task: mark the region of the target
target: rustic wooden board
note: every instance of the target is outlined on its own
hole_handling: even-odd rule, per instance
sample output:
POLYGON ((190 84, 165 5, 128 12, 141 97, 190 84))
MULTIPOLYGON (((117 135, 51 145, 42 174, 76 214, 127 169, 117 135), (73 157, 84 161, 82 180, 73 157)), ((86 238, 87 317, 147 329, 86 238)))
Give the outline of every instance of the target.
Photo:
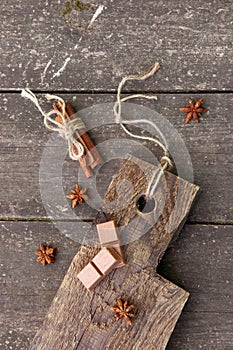
POLYGON ((146 349, 156 348, 161 350, 165 348, 183 307, 188 297, 188 293, 154 273, 156 268, 172 238, 179 232, 186 218, 198 190, 198 187, 183 180, 168 172, 160 180, 153 197, 157 202, 155 209, 148 214, 138 213, 135 203, 139 195, 144 194, 156 166, 130 156, 129 160, 124 161, 119 171, 114 177, 106 194, 104 210, 108 214, 108 218, 114 220, 119 228, 122 242, 127 242, 130 234, 131 243, 126 246, 125 252, 127 264, 124 268, 116 270, 91 292, 87 291, 77 278, 77 274, 96 254, 99 248, 83 246, 74 258, 70 267, 54 299, 43 324, 32 343, 31 350, 37 350, 56 347, 60 350, 67 349, 95 349, 101 347, 108 349, 121 349, 123 345, 129 348, 141 349, 142 345, 146 349), (133 323, 133 327, 125 330, 125 324, 112 322, 110 307, 119 297, 129 299, 138 306, 138 315, 133 323), (128 193, 132 185, 132 194, 128 193), (126 185, 127 180, 130 185, 126 185))
MULTIPOLYGON (((230 204, 233 200, 233 180, 232 176, 233 168, 232 158, 233 146, 232 132, 233 128, 231 113, 233 106, 233 94, 204 94, 204 105, 210 110, 209 114, 203 117, 199 125, 192 123, 184 125, 184 115, 177 109, 181 106, 185 105, 188 98, 186 94, 176 95, 159 94, 157 103, 147 101, 146 106, 156 110, 173 124, 183 139, 191 155, 194 171, 194 180, 202 188, 198 204, 191 212, 190 218, 191 222, 201 222, 232 223, 233 208, 230 204), (223 182, 228 185, 223 187, 223 182)), ((23 99, 17 94, 2 94, 4 116, 2 114, 0 160, 2 165, 0 169, 0 188, 1 218, 47 218, 41 199, 39 184, 39 167, 45 144, 52 134, 44 128, 41 115, 30 102, 23 99)), ((68 94, 62 96, 70 100, 78 110, 95 104, 114 100, 115 96, 109 95, 78 95, 68 94)), ((125 137, 125 133, 113 126, 109 125, 93 131, 91 133, 95 141, 99 143, 107 139, 125 137)), ((64 192, 68 193, 77 180, 78 168, 75 162, 67 161, 63 170, 63 180, 64 192)), ((99 194, 103 196, 111 179, 111 175, 116 171, 116 164, 112 163, 103 167, 97 181, 99 194)), ((85 204, 76 208, 75 213, 83 219, 93 219, 95 212, 85 204)), ((151 145, 147 146, 156 154, 157 150, 151 145)), ((59 217, 63 216, 62 208, 58 210, 59 217)), ((56 151, 51 150, 52 155, 56 158, 56 151)), ((202 96, 194 94, 192 96, 196 99, 202 96)), ((144 103, 141 99, 138 103, 144 103)), ((54 182, 58 181, 54 177, 54 182)))
MULTIPOLYGON (((232 252, 233 238, 231 226, 191 225, 186 224, 179 238, 171 249, 167 251, 158 271, 168 279, 191 293, 166 350, 191 350, 201 348, 209 350, 213 348, 217 350, 232 350, 233 323, 232 318, 233 309, 232 269, 233 269, 232 252)), ((13 349, 25 350, 41 325, 54 296, 63 278, 70 263, 78 248, 78 244, 67 239, 59 233, 52 223, 38 222, 5 222, 0 224, 0 264, 1 268, 0 293, 0 350, 7 350, 13 349), (56 264, 45 267, 35 262, 36 257, 33 253, 41 241, 50 243, 59 247, 56 264)))
POLYGON ((93 8, 87 11, 71 13, 72 24, 65 24, 61 13, 64 6, 65 0, 37 1, 32 0, 12 2, 1 0, 0 24, 1 28, 1 62, 2 66, 1 79, 1 89, 15 90, 27 85, 38 90, 103 90, 115 90, 120 78, 129 73, 144 71, 155 61, 160 61, 162 65, 162 70, 157 76, 144 84, 137 83, 128 87, 135 90, 143 89, 172 91, 201 90, 232 90, 232 57, 233 53, 232 44, 232 2, 228 0, 213 1, 204 3, 200 0, 164 1, 148 0, 145 7, 145 1, 139 0, 133 2, 117 1, 91 1, 93 8), (90 30, 85 30, 99 4, 104 5, 104 9, 90 30), (66 68, 59 76, 55 75, 64 65, 68 58, 66 68))

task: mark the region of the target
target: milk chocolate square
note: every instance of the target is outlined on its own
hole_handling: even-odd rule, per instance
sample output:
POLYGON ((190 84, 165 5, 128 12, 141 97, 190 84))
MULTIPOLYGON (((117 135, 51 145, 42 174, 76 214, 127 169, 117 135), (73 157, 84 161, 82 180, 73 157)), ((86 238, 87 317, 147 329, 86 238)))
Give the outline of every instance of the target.
POLYGON ((95 267, 90 261, 82 270, 81 270, 77 276, 78 278, 88 290, 92 290, 104 277, 95 267))
POLYGON ((92 264, 94 264, 100 272, 104 275, 108 274, 118 263, 120 258, 116 251, 112 249, 110 252, 110 250, 106 248, 102 248, 98 254, 96 255, 92 261, 92 264))
POLYGON ((98 232, 101 245, 102 246, 107 247, 111 247, 113 244, 118 243, 119 243, 119 240, 116 227, 115 226, 114 221, 109 221, 103 223, 97 224, 97 230, 98 232))
POLYGON ((116 227, 114 221, 110 221, 99 224, 97 224, 97 229, 99 236, 100 242, 102 247, 113 248, 119 255, 118 264, 114 267, 118 268, 121 267, 125 265, 125 260, 124 256, 120 243, 116 227))

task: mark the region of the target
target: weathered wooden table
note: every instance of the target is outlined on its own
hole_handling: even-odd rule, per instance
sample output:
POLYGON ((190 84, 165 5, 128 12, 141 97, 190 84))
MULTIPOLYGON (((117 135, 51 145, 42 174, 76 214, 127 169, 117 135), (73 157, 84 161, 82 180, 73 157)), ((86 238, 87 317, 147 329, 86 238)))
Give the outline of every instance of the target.
MULTIPOLYGON (((31 104, 20 97, 20 89, 28 86, 36 92, 55 92, 71 102, 77 110, 101 102, 114 101, 116 88, 121 78, 130 73, 143 72, 156 61, 161 62, 161 68, 158 74, 144 83, 128 84, 125 91, 137 92, 142 91, 157 93, 158 99, 156 103, 148 101, 144 105, 154 108, 171 122, 181 135, 190 152, 194 169, 195 183, 201 187, 201 193, 178 240, 167 252, 159 267, 159 273, 191 293, 190 299, 186 305, 168 345, 167 350, 193 350, 200 349, 233 350, 233 262, 232 257, 233 235, 233 165, 232 110, 233 106, 232 33, 232 2, 220 0, 207 2, 196 0, 192 2, 186 1, 93 1, 93 7, 80 12, 73 10, 63 18, 64 1, 14 1, 1 0, 1 24, 1 154, 0 198, 1 202, 0 287, 0 350, 26 349, 42 322, 48 308, 79 245, 62 235, 45 212, 40 195, 39 178, 39 166, 45 143, 51 135, 44 127, 40 116, 31 104), (202 118, 200 124, 184 124, 184 117, 178 107, 184 107, 190 97, 197 99, 202 97, 209 113, 202 118), (58 247, 57 263, 46 268, 36 262, 34 253, 40 242, 46 242, 58 247), (93 14, 100 4, 105 6, 92 25, 87 29, 93 14)), ((91 130, 91 135, 97 143, 112 137, 123 136, 118 127, 108 126, 91 130)), ((63 181, 65 192, 76 182, 77 166, 69 161, 63 181)), ((110 176, 110 166, 105 166, 98 179, 99 192, 103 194, 110 176)), ((91 221, 96 213, 85 204, 77 210, 83 220, 91 221)))

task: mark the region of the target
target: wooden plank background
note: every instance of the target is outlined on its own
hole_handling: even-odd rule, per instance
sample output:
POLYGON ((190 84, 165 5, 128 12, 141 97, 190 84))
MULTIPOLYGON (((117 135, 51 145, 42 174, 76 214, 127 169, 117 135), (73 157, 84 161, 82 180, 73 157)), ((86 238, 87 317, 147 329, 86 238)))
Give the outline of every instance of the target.
POLYGON ((12 2, 1 0, 2 69, 1 86, 6 89, 12 90, 19 89, 27 84, 32 88, 39 90, 93 90, 98 91, 115 90, 120 78, 129 73, 143 71, 155 61, 160 61, 164 68, 163 74, 157 75, 155 79, 151 80, 144 84, 134 84, 131 90, 146 89, 156 89, 164 91, 231 90, 232 86, 232 13, 233 5, 231 0, 216 0, 205 3, 200 0, 191 1, 185 0, 152 1, 154 0, 119 1, 96 0, 92 2, 94 6, 88 13, 72 11, 70 24, 65 23, 62 14, 65 0, 37 1, 32 0, 12 2), (89 30, 85 29, 98 5, 105 5, 105 9, 89 30), (67 65, 66 73, 53 78, 54 74, 61 68, 68 57, 72 58, 67 65), (44 70, 50 59, 51 63, 47 70, 46 79, 42 79, 44 70), (85 22, 81 19, 85 16, 85 22))
MULTIPOLYGON (((41 200, 39 184, 39 167, 44 146, 51 134, 43 127, 41 117, 31 104, 20 97, 20 89, 27 86, 38 92, 56 92, 71 102, 78 109, 104 102, 114 102, 117 85, 126 74, 143 72, 157 60, 161 63, 161 70, 145 83, 129 83, 124 91, 157 92, 158 102, 140 102, 160 113, 172 123, 181 135, 191 155, 194 171, 195 183, 201 187, 201 193, 178 240, 166 254, 159 267, 159 273, 190 292, 191 296, 167 347, 168 350, 202 350, 233 350, 233 297, 232 278, 233 264, 232 255, 233 237, 232 233, 233 217, 233 151, 232 130, 233 88, 232 1, 220 0, 205 2, 199 0, 157 1, 93 1, 91 10, 81 12, 73 11, 69 15, 69 23, 65 23, 62 13, 65 1, 23 1, 12 2, 2 0, 0 4, 1 51, 0 94, 1 103, 0 166, 0 240, 0 350, 16 349, 24 350, 40 327, 47 310, 79 245, 61 234, 47 216, 41 200), (210 112, 202 118, 200 124, 184 125, 184 115, 178 110, 185 105, 190 97, 196 99, 203 97, 205 106, 210 112), (38 248, 39 242, 46 242, 58 247, 57 261, 55 265, 44 268, 35 262, 34 250, 38 248), (104 5, 103 11, 90 29, 86 29, 98 5, 104 5), (55 75, 67 60, 67 64, 60 76, 55 75)), ((123 137, 122 132, 113 125, 108 125, 100 130, 95 129, 90 132, 96 143, 112 137, 123 137)), ((64 177, 64 191, 68 191, 75 181, 77 172, 76 164, 69 162, 64 177)), ((112 164, 103 168, 98 180, 98 190, 103 194, 114 168, 112 164)), ((93 219, 95 212, 84 205, 75 212, 88 221, 93 219)))

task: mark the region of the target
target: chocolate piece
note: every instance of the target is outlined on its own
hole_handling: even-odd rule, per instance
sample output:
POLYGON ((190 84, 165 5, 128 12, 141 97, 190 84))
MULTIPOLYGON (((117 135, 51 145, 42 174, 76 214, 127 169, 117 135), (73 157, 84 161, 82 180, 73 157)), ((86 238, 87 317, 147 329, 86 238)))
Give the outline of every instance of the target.
POLYGON ((90 261, 82 270, 81 270, 77 276, 78 278, 88 290, 92 290, 104 277, 95 267, 90 261))
POLYGON ((116 251, 120 256, 118 263, 115 267, 117 268, 121 267, 125 265, 125 260, 122 249, 120 245, 119 237, 118 236, 117 229, 113 220, 102 223, 96 225, 99 236, 100 244, 101 242, 101 247, 112 248, 116 250, 116 251))
POLYGON ((114 222, 115 221, 109 221, 99 224, 97 224, 97 230, 98 232, 101 245, 101 246, 106 247, 112 247, 114 244, 119 243, 119 239, 116 228, 114 222))
POLYGON ((102 248, 98 254, 96 255, 92 261, 92 264, 97 267, 100 272, 104 275, 108 274, 118 263, 121 258, 120 257, 116 250, 113 249, 109 250, 111 249, 102 248))
POLYGON ((114 245, 111 249, 110 247, 109 250, 114 249, 118 256, 118 262, 116 266, 114 267, 117 268, 122 267, 126 265, 125 257, 121 246, 118 244, 114 245))
POLYGON ((92 290, 110 271, 117 266, 122 263, 122 257, 117 253, 117 249, 112 248, 108 249, 103 247, 99 252, 93 259, 93 260, 89 263, 79 272, 78 276, 79 279, 88 290, 92 290))

